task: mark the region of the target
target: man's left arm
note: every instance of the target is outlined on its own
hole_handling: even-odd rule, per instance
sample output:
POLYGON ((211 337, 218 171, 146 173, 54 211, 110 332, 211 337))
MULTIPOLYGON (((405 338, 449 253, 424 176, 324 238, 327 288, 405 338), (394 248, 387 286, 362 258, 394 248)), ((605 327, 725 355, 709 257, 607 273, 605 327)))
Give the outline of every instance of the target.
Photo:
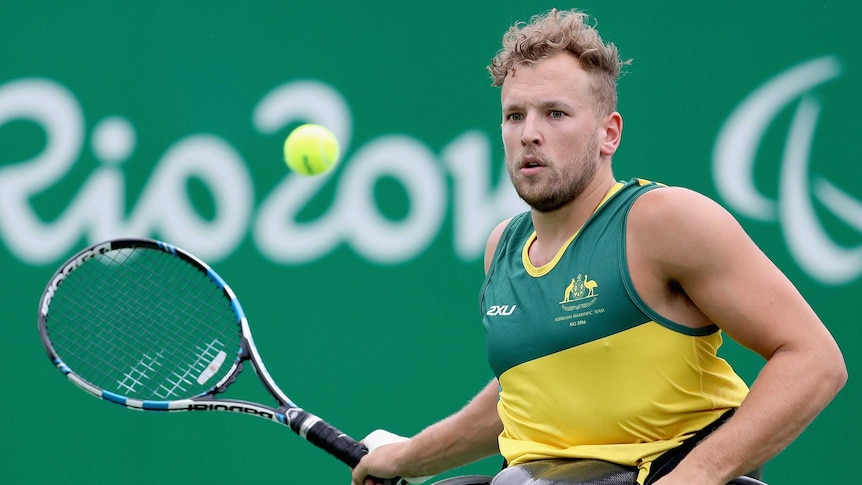
POLYGON ((658 481, 656 485, 725 484, 730 480, 762 465, 789 445, 829 403, 846 382, 847 372, 841 352, 831 334, 795 287, 752 241, 733 217, 716 203, 696 193, 683 191, 669 198, 673 203, 665 215, 665 227, 683 228, 683 234, 649 234, 663 248, 661 266, 670 280, 678 283, 696 306, 731 338, 765 358, 766 363, 753 383, 749 394, 732 418, 700 444, 667 476, 658 481))

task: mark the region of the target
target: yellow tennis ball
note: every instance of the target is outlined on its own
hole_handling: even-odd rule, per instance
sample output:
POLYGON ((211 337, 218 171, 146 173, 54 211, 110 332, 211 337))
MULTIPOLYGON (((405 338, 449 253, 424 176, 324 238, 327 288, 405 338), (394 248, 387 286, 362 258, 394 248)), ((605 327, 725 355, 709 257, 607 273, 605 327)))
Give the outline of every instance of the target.
POLYGON ((323 126, 315 124, 304 124, 293 130, 286 139, 284 145, 284 155, 287 166, 297 173, 308 176, 326 173, 336 165, 339 159, 339 146, 336 138, 331 131, 323 126))

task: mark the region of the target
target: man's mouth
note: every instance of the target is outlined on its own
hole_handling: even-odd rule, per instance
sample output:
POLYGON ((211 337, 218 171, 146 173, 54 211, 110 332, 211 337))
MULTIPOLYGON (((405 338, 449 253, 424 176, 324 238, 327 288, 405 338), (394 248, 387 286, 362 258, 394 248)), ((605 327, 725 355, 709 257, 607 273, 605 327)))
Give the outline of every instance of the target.
POLYGON ((535 168, 544 167, 545 164, 539 157, 531 155, 523 157, 520 168, 523 169, 531 169, 535 168))

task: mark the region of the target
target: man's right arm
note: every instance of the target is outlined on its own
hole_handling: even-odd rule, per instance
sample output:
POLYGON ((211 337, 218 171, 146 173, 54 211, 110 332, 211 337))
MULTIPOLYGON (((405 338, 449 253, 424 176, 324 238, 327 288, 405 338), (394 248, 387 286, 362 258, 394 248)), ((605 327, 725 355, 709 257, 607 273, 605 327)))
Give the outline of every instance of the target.
POLYGON ((502 430, 502 424, 496 410, 499 389, 498 380, 494 379, 465 406, 459 412, 428 427, 407 441, 382 446, 364 457, 353 471, 353 485, 373 485, 371 480, 364 480, 369 476, 388 478, 397 476, 406 477, 416 477, 433 475, 477 461, 499 452, 498 437, 502 430))
MULTIPOLYGON (((353 485, 376 485, 365 477, 372 476, 380 478, 405 477, 419 477, 433 475, 480 460, 499 452, 498 437, 504 428, 497 412, 497 404, 499 393, 499 384, 496 377, 457 413, 430 426, 409 440, 379 447, 364 457, 353 470, 353 485)), ((507 219, 496 226, 487 239, 484 257, 484 267, 486 274, 490 267, 502 234, 511 219, 507 219)))

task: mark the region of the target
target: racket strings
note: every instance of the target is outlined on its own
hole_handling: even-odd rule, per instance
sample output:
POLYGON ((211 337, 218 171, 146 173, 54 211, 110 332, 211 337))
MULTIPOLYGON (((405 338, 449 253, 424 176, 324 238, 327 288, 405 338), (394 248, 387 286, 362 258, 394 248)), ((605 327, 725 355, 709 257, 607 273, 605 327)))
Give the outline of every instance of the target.
POLYGON ((156 249, 135 248, 111 251, 88 260, 68 276, 58 288, 50 306, 48 322, 50 339, 57 354, 72 371, 99 388, 128 397, 145 400, 171 400, 199 395, 210 391, 229 371, 239 351, 241 331, 229 297, 203 270, 176 256, 156 249))

